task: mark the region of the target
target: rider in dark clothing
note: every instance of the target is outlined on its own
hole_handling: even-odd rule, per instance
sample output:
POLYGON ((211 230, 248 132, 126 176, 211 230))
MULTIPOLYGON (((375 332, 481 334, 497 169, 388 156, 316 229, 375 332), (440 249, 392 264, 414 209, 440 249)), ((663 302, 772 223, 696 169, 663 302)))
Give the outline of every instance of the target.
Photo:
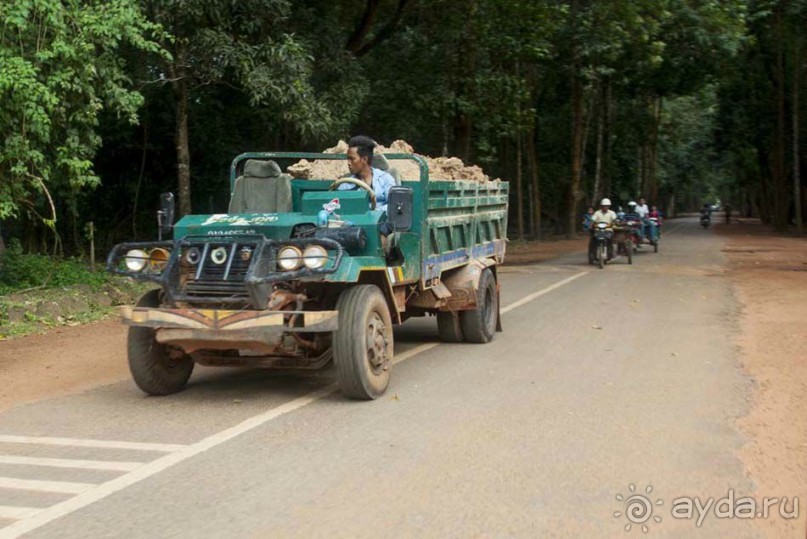
MULTIPOLYGON (((637 203, 632 201, 628 203, 628 210, 621 219, 626 222, 631 221, 642 224, 643 220, 637 211, 637 203)), ((636 231, 639 236, 639 244, 641 244, 644 239, 644 226, 637 226, 636 231)))

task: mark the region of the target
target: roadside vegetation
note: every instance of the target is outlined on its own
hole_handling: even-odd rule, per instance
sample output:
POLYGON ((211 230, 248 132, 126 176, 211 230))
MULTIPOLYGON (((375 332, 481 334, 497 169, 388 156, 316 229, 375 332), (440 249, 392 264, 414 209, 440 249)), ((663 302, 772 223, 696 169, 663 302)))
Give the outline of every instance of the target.
POLYGON ((129 304, 149 287, 104 273, 100 267, 94 269, 82 259, 53 257, 45 254, 24 254, 18 242, 12 242, 0 260, 0 339, 20 336, 62 325, 76 325, 97 320, 109 314, 115 305, 129 304))

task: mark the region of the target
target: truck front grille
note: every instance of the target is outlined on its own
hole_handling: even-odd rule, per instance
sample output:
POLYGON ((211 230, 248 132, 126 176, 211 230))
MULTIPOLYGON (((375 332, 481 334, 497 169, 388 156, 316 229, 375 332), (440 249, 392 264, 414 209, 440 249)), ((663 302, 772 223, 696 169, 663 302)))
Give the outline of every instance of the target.
POLYGON ((183 294, 191 297, 208 298, 245 298, 249 296, 244 280, 252 262, 256 245, 254 242, 244 243, 234 242, 230 243, 213 243, 193 245, 184 249, 183 258, 190 249, 195 247, 201 251, 201 258, 196 266, 186 265, 186 279, 183 294), (219 263, 214 262, 214 254, 218 248, 219 255, 223 249, 227 256, 219 263))

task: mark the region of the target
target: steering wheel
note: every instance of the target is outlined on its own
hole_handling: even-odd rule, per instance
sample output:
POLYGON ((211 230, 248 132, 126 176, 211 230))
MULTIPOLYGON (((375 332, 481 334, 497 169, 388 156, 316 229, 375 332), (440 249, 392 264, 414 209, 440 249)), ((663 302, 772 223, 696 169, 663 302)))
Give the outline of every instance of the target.
POLYGON ((331 191, 338 189, 342 184, 351 184, 367 191, 369 195, 370 203, 370 210, 376 210, 376 196, 371 186, 368 185, 364 182, 355 178, 351 178, 340 178, 333 183, 329 189, 331 191))

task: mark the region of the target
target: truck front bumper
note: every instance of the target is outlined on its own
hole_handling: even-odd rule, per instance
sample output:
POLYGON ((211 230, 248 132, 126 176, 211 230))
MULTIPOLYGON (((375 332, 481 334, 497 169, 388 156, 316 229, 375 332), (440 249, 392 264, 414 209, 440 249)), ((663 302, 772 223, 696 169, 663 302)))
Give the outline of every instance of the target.
POLYGON ((123 323, 128 325, 155 328, 157 342, 177 346, 189 353, 203 349, 219 350, 234 349, 249 349, 270 353, 276 351, 279 336, 288 333, 312 333, 331 332, 338 329, 338 311, 275 311, 147 308, 126 306, 120 310, 123 323))

